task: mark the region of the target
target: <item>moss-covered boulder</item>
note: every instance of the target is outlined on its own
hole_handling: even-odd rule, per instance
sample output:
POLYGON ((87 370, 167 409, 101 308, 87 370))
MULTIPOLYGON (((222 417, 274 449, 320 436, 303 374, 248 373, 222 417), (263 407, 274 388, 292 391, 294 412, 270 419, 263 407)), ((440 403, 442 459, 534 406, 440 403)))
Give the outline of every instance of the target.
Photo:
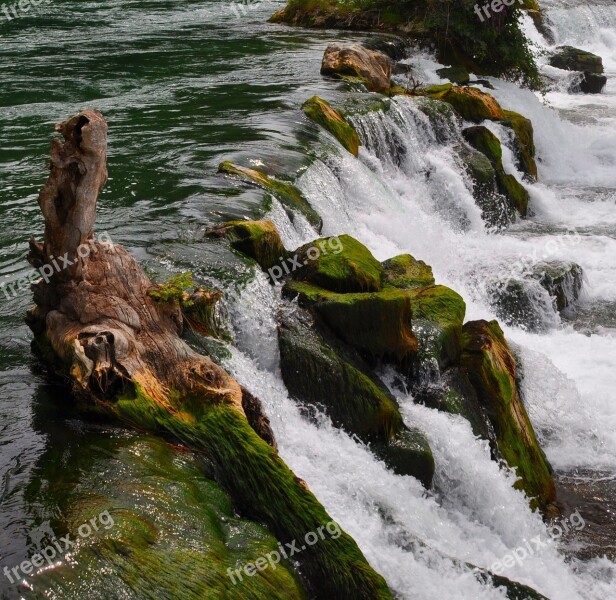
POLYGON ((249 576, 242 570, 244 566, 279 550, 277 539, 261 525, 237 515, 230 497, 210 478, 204 475, 203 463, 191 452, 179 449, 151 436, 133 435, 118 431, 117 435, 107 436, 91 432, 78 449, 63 447, 56 457, 47 457, 54 469, 46 473, 39 489, 30 491, 38 504, 56 502, 63 516, 62 523, 54 523, 54 533, 63 536, 67 534, 74 539, 94 517, 97 528, 86 538, 79 539, 71 551, 69 560, 53 560, 28 578, 35 589, 46 590, 45 595, 57 598, 148 598, 153 596, 181 600, 225 597, 233 590, 234 597, 261 600, 303 600, 309 597, 289 561, 273 562, 249 576))
POLYGON ((350 76, 362 79, 369 91, 388 93, 391 83, 392 62, 390 58, 378 51, 372 50, 358 44, 343 45, 335 43, 329 45, 325 51, 321 68, 321 74, 332 76, 350 76))
POLYGON ((502 163, 502 148, 499 140, 490 130, 483 126, 475 126, 464 129, 462 133, 465 139, 472 147, 481 152, 489 159, 495 171, 498 190, 510 201, 512 207, 516 209, 521 216, 526 216, 528 208, 529 195, 525 188, 516 180, 514 176, 506 173, 502 163))
POLYGON ((409 289, 417 287, 423 287, 435 284, 435 280, 432 272, 432 268, 423 261, 416 259, 409 254, 404 254, 386 260, 382 264, 384 270, 383 275, 383 281, 384 285, 390 285, 402 289, 409 289))
POLYGON ((477 393, 478 400, 485 410, 495 433, 497 456, 502 457, 510 467, 516 470, 518 478, 516 487, 524 491, 532 500, 531 504, 545 510, 556 500, 556 493, 550 465, 541 449, 521 398, 518 386, 516 363, 498 322, 474 321, 465 324, 463 328, 463 348, 461 363, 477 393))
POLYGON ((418 91, 419 94, 425 95, 431 98, 443 101, 448 103, 466 120, 479 123, 485 119, 499 121, 504 120, 506 116, 502 108, 494 97, 474 87, 463 87, 455 86, 450 83, 449 84, 435 85, 424 88, 418 91))
POLYGON ((317 316, 313 316, 309 311, 299 308, 291 312, 283 311, 280 315, 278 333, 283 381, 292 396, 300 401, 323 410, 332 420, 335 425, 369 443, 374 452, 397 474, 415 476, 426 486, 430 487, 434 471, 434 461, 427 441, 421 433, 414 429, 409 430, 404 424, 395 400, 386 387, 374 374, 356 350, 344 342, 317 316))
POLYGON ((337 294, 303 282, 290 282, 285 286, 284 293, 287 297, 299 296, 303 305, 312 305, 316 311, 340 338, 367 356, 379 359, 383 358, 402 363, 408 362, 417 352, 418 344, 412 329, 411 318, 411 292, 390 288, 378 292, 337 294))
POLYGON ((238 251, 255 260, 265 270, 280 264, 281 259, 285 259, 288 255, 278 231, 273 222, 268 220, 258 221, 231 221, 214 227, 208 230, 208 235, 216 237, 223 237, 229 240, 232 247, 238 251))
POLYGON ((302 108, 307 116, 313 121, 321 126, 334 136, 342 145, 348 151, 355 156, 358 155, 360 143, 359 137, 355 129, 347 122, 343 116, 328 103, 317 96, 313 96, 303 104, 302 108))
POLYGON ((303 214, 313 227, 320 233, 322 226, 322 220, 320 216, 310 205, 300 190, 292 184, 275 179, 256 169, 252 169, 236 165, 226 160, 219 165, 219 172, 225 174, 239 177, 247 182, 258 186, 264 189, 277 199, 283 206, 293 221, 295 211, 303 214))
POLYGON ((517 168, 527 176, 530 181, 537 181, 538 177, 537 165, 535 160, 536 150, 534 142, 534 132, 532 123, 530 120, 516 112, 505 110, 506 119, 501 123, 511 128, 514 134, 514 152, 517 168))
POLYGON ((586 51, 570 46, 559 46, 549 59, 550 65, 560 69, 572 71, 588 72, 598 74, 602 74, 604 69, 601 57, 586 51))
POLYGON ((381 287, 382 267, 365 245, 345 234, 334 238, 321 238, 299 248, 295 252, 301 267, 295 270, 292 275, 296 279, 309 282, 334 292, 345 293, 379 291, 381 287))

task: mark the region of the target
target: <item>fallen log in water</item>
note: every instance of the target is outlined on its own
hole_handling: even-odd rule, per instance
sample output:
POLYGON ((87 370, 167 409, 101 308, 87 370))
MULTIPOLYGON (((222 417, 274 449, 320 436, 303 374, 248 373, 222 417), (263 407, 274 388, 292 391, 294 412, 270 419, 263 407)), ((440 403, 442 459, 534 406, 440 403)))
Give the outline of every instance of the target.
MULTIPOLYGON (((181 338, 184 322, 181 297, 162 302, 149 294, 155 287, 136 260, 121 246, 97 240, 93 232, 97 198, 107 178, 106 154, 107 125, 101 113, 87 109, 55 127, 65 139, 52 141, 50 176, 40 193, 39 203, 45 219, 44 242, 30 241, 29 262, 37 268, 51 267, 53 274, 33 285, 35 307, 28 312, 27 322, 34 333, 38 349, 53 369, 67 377, 81 406, 111 414, 137 427, 176 438, 192 448, 203 451, 212 462, 218 482, 231 494, 237 509, 250 518, 263 522, 284 544, 298 540, 332 521, 325 509, 279 457, 274 447, 263 440, 273 441, 260 403, 208 357, 196 353, 181 338)), ((320 598, 392 598, 384 579, 371 568, 352 538, 344 533, 335 539, 328 536, 294 556, 309 593, 320 598)))

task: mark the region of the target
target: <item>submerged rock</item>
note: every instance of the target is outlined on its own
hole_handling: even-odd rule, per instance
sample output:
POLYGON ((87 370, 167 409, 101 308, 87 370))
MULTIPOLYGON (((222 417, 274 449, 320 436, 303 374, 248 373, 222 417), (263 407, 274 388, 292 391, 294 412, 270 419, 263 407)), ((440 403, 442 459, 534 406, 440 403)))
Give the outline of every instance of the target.
POLYGON ((255 260, 265 270, 279 264, 280 260, 287 257, 288 255, 278 231, 272 221, 266 220, 259 221, 232 221, 213 227, 206 234, 216 237, 223 237, 229 240, 233 248, 255 260))
POLYGON ((333 76, 349 76, 361 79, 366 85, 369 91, 387 93, 391 85, 391 78, 392 62, 390 58, 380 52, 369 49, 357 44, 344 45, 336 43, 329 45, 325 51, 321 68, 321 74, 333 76))
POLYGON ((473 321, 465 324, 463 330, 463 348, 461 363, 477 393, 479 402, 486 412, 496 437, 496 446, 493 450, 497 457, 502 457, 510 467, 516 470, 518 479, 515 486, 523 491, 532 499, 530 504, 546 510, 557 498, 551 468, 539 445, 533 428, 519 393, 516 362, 497 322, 473 321))
POLYGON ((354 157, 358 155, 360 143, 359 137, 356 131, 344 118, 338 111, 332 108, 330 104, 317 96, 314 96, 304 103, 302 107, 305 113, 311 120, 320 125, 333 135, 354 157))
POLYGON ((529 195, 525 188, 516 180, 514 176, 506 173, 502 163, 502 148, 499 140, 490 130, 483 126, 474 126, 463 130, 463 135, 465 139, 472 147, 481 152, 490 160, 495 172, 498 190, 510 201, 512 207, 522 216, 526 216, 529 199, 529 195))
POLYGON ((302 213, 310 223, 319 233, 322 227, 322 220, 320 216, 310 205, 300 190, 292 184, 277 180, 256 169, 252 169, 236 165, 226 160, 219 165, 219 173, 238 176, 247 182, 257 185, 272 194, 275 198, 279 200, 293 221, 295 211, 302 213))

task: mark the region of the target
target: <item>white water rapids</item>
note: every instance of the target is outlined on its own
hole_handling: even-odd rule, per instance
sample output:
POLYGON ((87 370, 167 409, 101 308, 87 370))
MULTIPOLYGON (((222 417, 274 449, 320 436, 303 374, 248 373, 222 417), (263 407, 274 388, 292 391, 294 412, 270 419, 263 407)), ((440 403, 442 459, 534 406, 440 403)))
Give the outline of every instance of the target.
MULTIPOLYGON (((432 265, 437 282, 452 287, 466 298, 468 319, 496 318, 478 283, 484 277, 505 272, 520 256, 572 261, 581 265, 585 274, 583 304, 589 311, 614 310, 616 299, 616 11, 615 2, 579 3, 551 0, 545 4, 558 44, 569 44, 601 54, 610 80, 603 95, 589 96, 552 92, 544 99, 515 85, 492 80, 497 89, 493 93, 505 108, 518 111, 533 120, 539 161, 539 183, 528 186, 534 216, 497 234, 486 232, 463 170, 449 146, 438 143, 438 133, 411 99, 395 99, 388 113, 374 112, 353 118, 364 142, 359 161, 346 153, 313 163, 298 182, 324 221, 324 236, 348 233, 366 244, 380 261, 406 251, 432 265)), ((278 372, 275 308, 280 302, 279 292, 259 272, 232 304, 231 315, 238 345, 226 366, 265 403, 285 461, 308 484, 332 516, 354 537, 372 565, 382 574, 401 599, 461 599, 506 598, 504 590, 479 583, 465 562, 487 568, 535 536, 546 537, 546 524, 528 508, 526 499, 511 487, 514 478, 491 461, 486 441, 475 439, 466 420, 413 404, 412 398, 398 395, 406 421, 423 429, 435 454, 439 494, 427 493, 415 479, 392 474, 358 442, 330 425, 325 417, 317 425, 304 419, 287 393, 278 372)), ((556 469, 567 473, 575 468, 616 475, 616 329, 598 319, 591 332, 562 321, 546 304, 544 312, 550 328, 541 334, 503 327, 519 354, 524 370, 523 397, 548 458, 556 469)), ((616 566, 606 558, 568 559, 559 544, 550 544, 503 574, 528 585, 554 600, 616 598, 616 566)), ((276 222, 288 248, 318 237, 306 226, 295 229, 276 204, 269 216, 276 222)), ((428 81, 437 67, 424 56, 420 62, 428 81)), ((528 22, 526 26, 533 39, 546 43, 528 22)), ((510 152, 504 147, 506 168, 514 169, 510 152)), ((455 124, 445 133, 456 139, 460 128, 455 124)), ((502 128, 490 126, 506 142, 502 128)))

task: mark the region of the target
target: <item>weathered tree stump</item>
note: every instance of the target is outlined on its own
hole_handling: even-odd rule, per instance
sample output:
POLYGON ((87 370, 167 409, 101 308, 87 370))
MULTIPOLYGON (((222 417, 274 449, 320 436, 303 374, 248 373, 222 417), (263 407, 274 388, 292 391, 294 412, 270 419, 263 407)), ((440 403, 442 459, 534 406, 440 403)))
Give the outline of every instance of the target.
MULTIPOLYGON (((264 523, 284 544, 296 540, 301 547, 304 536, 332 520, 304 483, 295 476, 276 453, 270 428, 259 401, 211 359, 196 353, 181 338, 184 322, 180 301, 158 302, 147 293, 154 286, 136 260, 120 245, 97 240, 93 232, 98 195, 107 179, 106 152, 107 123, 96 110, 85 110, 55 127, 65 139, 52 142, 50 175, 38 198, 45 220, 44 243, 31 240, 28 260, 47 275, 32 287, 36 306, 28 312, 27 322, 45 359, 56 371, 67 377, 80 404, 111 414, 144 430, 170 435, 207 454, 220 484, 228 490, 240 512, 264 523)), ((335 539, 328 536, 294 556, 311 594, 320 598, 392 598, 384 580, 371 568, 353 540, 345 533, 335 539)))

